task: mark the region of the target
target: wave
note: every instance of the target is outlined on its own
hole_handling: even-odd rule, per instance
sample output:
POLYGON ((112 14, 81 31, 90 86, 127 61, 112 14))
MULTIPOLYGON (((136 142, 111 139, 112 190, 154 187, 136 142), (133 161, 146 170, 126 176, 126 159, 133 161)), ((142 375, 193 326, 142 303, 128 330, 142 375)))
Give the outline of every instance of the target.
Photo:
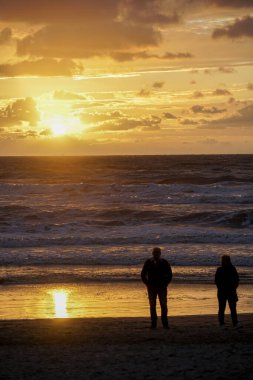
POLYGON ((190 244, 191 243, 206 244, 210 243, 231 244, 252 244, 253 240, 252 236, 228 236, 228 234, 215 235, 210 234, 209 236, 181 236, 179 235, 171 237, 161 236, 159 240, 154 237, 150 237, 124 238, 108 238, 110 239, 102 238, 74 238, 70 237, 56 238, 39 238, 31 239, 22 237, 20 238, 16 238, 0 239, 0 243, 1 247, 9 248, 22 247, 39 247, 62 246, 69 246, 73 245, 77 246, 90 245, 96 245, 98 244, 103 245, 120 244, 125 245, 142 243, 155 245, 159 244, 182 243, 190 244))
MULTIPOLYGON (((109 284, 115 282, 141 282, 140 276, 141 266, 127 266, 123 267, 115 266, 96 266, 64 265, 66 266, 59 265, 43 266, 23 266, 22 268, 13 266, 0 271, 0 285, 19 284, 39 284, 68 283, 86 283, 97 282, 109 284)), ((204 267, 185 267, 173 266, 173 283, 205 283, 214 284, 214 275, 216 271, 216 267, 212 266, 204 267)), ((251 269, 247 267, 236 266, 240 276, 240 283, 249 284, 253 284, 253 274, 251 269)))
POLYGON ((217 211, 207 212, 209 211, 203 212, 195 212, 191 213, 178 217, 174 218, 173 222, 184 224, 190 223, 195 224, 202 224, 219 226, 223 227, 244 228, 249 227, 253 225, 253 210, 243 210, 239 211, 231 211, 227 212, 217 211))
MULTIPOLYGON (((152 205, 146 204, 134 205, 115 204, 111 205, 94 205, 76 207, 60 206, 41 210, 37 206, 33 207, 18 205, 12 205, 0 206, 0 232, 7 234, 10 233, 23 234, 25 239, 28 232, 37 233, 41 233, 48 231, 68 237, 75 231, 81 234, 89 233, 93 235, 98 233, 101 238, 101 227, 114 227, 125 228, 125 235, 128 234, 128 228, 132 226, 137 226, 143 229, 145 225, 162 226, 190 226, 194 227, 202 226, 209 227, 241 229, 250 229, 253 225, 253 210, 245 207, 221 205, 219 208, 212 205, 208 206, 199 206, 176 204, 178 205, 152 205)), ((43 208, 47 207, 43 204, 43 208)))
MULTIPOLYGON (((81 246, 58 246, 40 247, 0 248, 0 258, 1 262, 0 273, 0 283, 4 284, 68 283, 76 283, 96 281, 108 284, 115 281, 121 282, 130 281, 140 281, 140 272, 144 262, 151 254, 153 245, 119 245, 103 246, 99 245, 81 246)), ((239 272, 241 283, 253 283, 253 245, 197 244, 170 244, 161 246, 163 256, 171 263, 175 282, 190 283, 213 282, 214 273, 220 264, 220 259, 223 254, 230 255, 239 272)))

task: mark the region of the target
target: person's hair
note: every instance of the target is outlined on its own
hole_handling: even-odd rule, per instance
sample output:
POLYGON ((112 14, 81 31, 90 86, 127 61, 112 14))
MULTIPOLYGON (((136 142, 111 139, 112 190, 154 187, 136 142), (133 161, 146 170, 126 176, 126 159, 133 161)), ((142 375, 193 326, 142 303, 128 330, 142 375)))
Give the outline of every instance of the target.
POLYGON ((229 255, 223 255, 221 259, 222 265, 225 266, 231 264, 231 260, 229 255))
POLYGON ((153 254, 160 253, 161 255, 161 248, 157 247, 154 247, 152 252, 153 254))

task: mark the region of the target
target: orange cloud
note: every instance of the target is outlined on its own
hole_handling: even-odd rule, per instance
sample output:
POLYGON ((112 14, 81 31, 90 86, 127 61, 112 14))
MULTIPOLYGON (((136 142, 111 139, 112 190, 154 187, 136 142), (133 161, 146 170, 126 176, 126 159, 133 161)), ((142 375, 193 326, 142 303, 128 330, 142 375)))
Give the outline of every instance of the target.
POLYGON ((231 24, 223 28, 218 28, 214 30, 212 37, 215 39, 222 37, 226 37, 234 39, 236 38, 245 37, 253 37, 253 17, 249 16, 247 16, 241 19, 236 19, 233 24, 231 24))
POLYGON ((177 53, 167 52, 166 53, 162 55, 147 53, 146 51, 136 52, 126 52, 118 51, 110 54, 112 58, 113 58, 118 61, 130 61, 136 59, 158 59, 163 60, 180 59, 184 59, 193 58, 193 55, 187 52, 181 52, 177 53))
POLYGON ((230 91, 226 89, 221 89, 220 88, 216 89, 214 92, 213 90, 213 95, 222 96, 232 95, 230 91))
POLYGON ((9 28, 7 27, 3 29, 0 33, 0 45, 3 44, 4 44, 10 41, 12 36, 12 30, 9 28))
MULTIPOLYGON (((36 26, 37 30, 17 40, 17 56, 24 56, 58 58, 87 58, 97 56, 111 56, 118 60, 127 60, 139 58, 138 53, 143 54, 143 58, 150 58, 154 57, 142 52, 144 48, 157 46, 161 42, 162 36, 161 27, 180 22, 177 14, 165 0, 144 0, 140 1, 132 0, 104 0, 101 4, 101 0, 95 0, 91 2, 86 0, 45 0, 41 2, 32 2, 28 0, 12 0, 8 2, 0 0, 0 20, 6 22, 24 22, 31 23, 36 26), (123 59, 123 54, 131 52, 130 56, 123 59)), ((156 57, 159 58, 188 58, 190 53, 168 53, 167 57, 156 57)))
POLYGON ((39 57, 68 58, 88 58, 98 56, 112 55, 118 51, 126 51, 130 49, 136 49, 158 45, 161 39, 161 33, 148 25, 125 24, 120 22, 111 22, 106 21, 102 22, 95 21, 74 25, 69 24, 63 25, 50 25, 46 26, 35 33, 17 41, 17 53, 19 56, 28 55, 39 57))
POLYGON ((27 60, 13 64, 4 64, 0 65, 0 76, 4 77, 27 76, 25 75, 32 76, 71 76, 75 74, 80 74, 83 69, 82 65, 78 64, 73 61, 69 59, 65 59, 59 60, 48 58, 43 59, 33 60, 31 61, 27 60))
POLYGON ((40 115, 36 107, 36 102, 30 97, 23 99, 19 99, 4 108, 0 110, 0 123, 4 126, 14 126, 19 124, 22 122, 28 122, 31 126, 35 126, 40 119, 40 115))

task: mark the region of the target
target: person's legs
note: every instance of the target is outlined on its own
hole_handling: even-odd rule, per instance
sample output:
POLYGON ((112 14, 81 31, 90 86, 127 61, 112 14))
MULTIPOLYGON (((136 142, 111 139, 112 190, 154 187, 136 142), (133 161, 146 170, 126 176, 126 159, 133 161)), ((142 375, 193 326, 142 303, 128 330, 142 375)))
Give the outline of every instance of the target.
POLYGON ((157 318, 156 307, 157 289, 154 287, 150 287, 149 285, 148 289, 148 293, 150 308, 151 323, 151 327, 155 328, 157 324, 157 318))
POLYGON ((161 287, 163 288, 159 288, 158 293, 159 300, 161 308, 161 317, 162 323, 164 327, 168 327, 168 319, 167 315, 168 311, 167 306, 167 287, 161 287))
POLYGON ((220 326, 224 325, 224 314, 226 306, 226 297, 222 295, 218 295, 219 309, 218 314, 218 318, 220 326))
POLYGON ((237 299, 236 301, 235 297, 231 297, 233 298, 228 298, 228 302, 231 314, 232 321, 234 326, 236 326, 238 323, 237 313, 236 309, 236 305, 237 299))

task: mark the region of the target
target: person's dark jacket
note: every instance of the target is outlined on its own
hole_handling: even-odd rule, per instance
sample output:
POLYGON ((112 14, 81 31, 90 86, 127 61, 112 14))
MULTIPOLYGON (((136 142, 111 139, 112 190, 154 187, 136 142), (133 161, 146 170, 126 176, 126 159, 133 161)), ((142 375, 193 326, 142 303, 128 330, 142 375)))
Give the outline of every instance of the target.
POLYGON ((216 272, 215 277, 215 283, 218 289, 218 296, 223 296, 227 297, 234 296, 237 298, 236 294, 236 290, 239 284, 239 277, 236 268, 231 264, 228 265, 219 267, 216 272))
POLYGON ((153 258, 147 260, 144 264, 141 274, 142 281, 148 286, 161 287, 167 287, 170 282, 171 282, 172 278, 172 271, 170 265, 167 260, 163 259, 159 259, 156 263, 153 258))

